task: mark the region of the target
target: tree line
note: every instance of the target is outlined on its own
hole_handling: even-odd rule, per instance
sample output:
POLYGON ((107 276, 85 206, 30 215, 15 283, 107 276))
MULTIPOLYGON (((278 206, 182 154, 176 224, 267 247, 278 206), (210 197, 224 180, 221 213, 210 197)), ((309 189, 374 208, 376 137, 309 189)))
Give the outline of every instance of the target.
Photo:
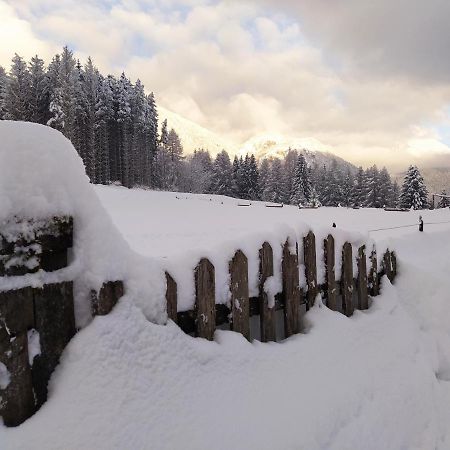
POLYGON ((309 161, 301 151, 289 149, 283 159, 265 159, 258 163, 253 154, 231 160, 225 149, 213 159, 208 151, 200 149, 185 157, 178 133, 164 121, 159 130, 157 109, 153 93, 146 94, 142 83, 138 79, 134 84, 122 73, 119 78, 101 74, 90 57, 83 66, 66 46, 61 53, 54 56, 47 67, 42 59, 35 55, 28 63, 16 53, 8 73, 0 65, 0 119, 27 121, 48 125, 60 131, 71 140, 84 162, 87 174, 92 182, 102 184, 119 183, 127 187, 138 186, 164 190, 216 194, 251 200, 259 200, 303 206, 400 207, 420 209, 427 207, 428 193, 417 167, 410 167, 402 187, 392 180, 386 168, 379 169, 375 166, 367 169, 344 167, 334 159, 328 167, 309 161))

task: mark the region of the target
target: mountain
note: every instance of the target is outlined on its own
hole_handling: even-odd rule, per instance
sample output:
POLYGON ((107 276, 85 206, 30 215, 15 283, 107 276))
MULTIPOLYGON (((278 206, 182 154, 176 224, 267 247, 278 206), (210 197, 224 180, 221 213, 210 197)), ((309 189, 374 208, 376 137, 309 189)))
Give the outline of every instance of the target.
POLYGON ((166 119, 169 129, 173 127, 181 139, 185 154, 190 154, 199 149, 209 150, 212 156, 216 156, 224 148, 233 159, 234 155, 243 156, 247 154, 254 154, 257 160, 268 158, 283 158, 290 149, 301 150, 305 156, 308 164, 324 165, 329 167, 333 160, 337 161, 339 166, 344 169, 357 170, 354 165, 333 154, 329 153, 330 149, 315 138, 291 138, 277 134, 261 134, 250 139, 240 146, 233 142, 181 116, 158 105, 160 124, 166 119))
POLYGON ((160 106, 158 106, 159 120, 160 126, 164 120, 167 120, 169 129, 174 128, 181 140, 185 153, 190 154, 199 149, 209 150, 213 157, 225 149, 231 155, 237 154, 238 146, 232 142, 199 125, 198 124, 160 106))

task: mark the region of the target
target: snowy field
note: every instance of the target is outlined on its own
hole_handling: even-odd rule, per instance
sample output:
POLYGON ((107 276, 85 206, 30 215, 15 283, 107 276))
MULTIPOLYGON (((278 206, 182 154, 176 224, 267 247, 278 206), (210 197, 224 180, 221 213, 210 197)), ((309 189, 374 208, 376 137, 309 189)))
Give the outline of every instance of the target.
MULTIPOLYGON (((123 189, 115 187, 90 187, 79 160, 72 155, 73 149, 59 134, 32 127, 17 131, 16 125, 0 124, 4 145, 0 151, 0 217, 25 211, 44 214, 69 213, 75 216, 74 260, 66 274, 76 279, 77 316, 84 316, 82 329, 69 344, 49 384, 49 398, 40 411, 18 428, 8 429, 0 425, 0 449, 121 449, 182 450, 222 449, 263 450, 306 449, 349 450, 450 449, 450 239, 450 224, 426 225, 424 234, 417 231, 418 212, 392 213, 374 210, 267 208, 261 203, 246 207, 236 206, 237 200, 123 189), (323 306, 319 300, 303 319, 303 332, 280 343, 247 342, 240 334, 217 330, 214 343, 190 337, 172 323, 165 326, 161 310, 163 269, 171 269, 187 292, 190 288, 188 277, 200 256, 211 257, 224 284, 223 268, 235 249, 241 246, 253 262, 259 245, 266 238, 275 246, 288 236, 298 239, 311 227, 319 238, 330 232, 333 221, 339 242, 374 243, 381 249, 387 245, 397 252, 399 273, 394 286, 383 278, 381 295, 374 299, 370 309, 348 318, 323 306), (123 276, 128 291, 110 315, 89 321, 83 308, 83 293, 103 276, 123 276), (383 231, 368 231, 405 225, 415 226, 383 231), (28 165, 34 172, 24 175, 22 168, 28 165), (58 159, 48 150, 53 147, 58 149, 58 159)), ((425 223, 450 222, 450 210, 424 212, 425 223)), ((41 273, 27 279, 31 284, 39 284, 41 273)), ((182 301, 189 308, 190 293, 182 301)))

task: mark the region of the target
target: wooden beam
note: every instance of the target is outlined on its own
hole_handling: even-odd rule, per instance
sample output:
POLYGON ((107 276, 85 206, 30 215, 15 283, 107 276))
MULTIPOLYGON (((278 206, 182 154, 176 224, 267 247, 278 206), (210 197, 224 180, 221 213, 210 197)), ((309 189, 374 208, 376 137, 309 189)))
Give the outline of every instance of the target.
POLYGON ((291 254, 289 242, 287 240, 283 248, 282 271, 282 276, 284 300, 285 303, 284 310, 285 336, 287 337, 299 333, 300 329, 299 320, 299 307, 301 299, 301 294, 299 282, 298 256, 297 251, 291 254))
POLYGON ((265 242, 259 252, 260 260, 260 278, 259 282, 260 314, 261 342, 276 341, 275 316, 275 308, 270 308, 269 305, 268 296, 264 289, 265 281, 274 274, 273 263, 273 253, 272 248, 268 242, 265 242))
POLYGON ((238 250, 229 264, 230 281, 231 303, 232 318, 231 329, 236 332, 240 333, 248 340, 250 340, 249 304, 248 268, 248 260, 244 253, 240 250, 238 250))
POLYGON ((335 243, 334 238, 330 233, 324 241, 324 260, 326 272, 325 288, 327 301, 327 307, 332 310, 337 311, 337 288, 335 276, 335 243))
POLYGON ((202 259, 197 266, 195 273, 196 305, 197 334, 198 336, 213 341, 215 329, 215 269, 211 262, 207 259, 202 259))

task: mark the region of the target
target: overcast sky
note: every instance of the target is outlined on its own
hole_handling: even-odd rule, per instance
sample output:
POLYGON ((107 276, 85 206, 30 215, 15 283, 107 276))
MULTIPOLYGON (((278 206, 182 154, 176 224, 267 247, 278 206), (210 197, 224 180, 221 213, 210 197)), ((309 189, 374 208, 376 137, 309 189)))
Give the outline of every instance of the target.
POLYGON ((366 166, 375 163, 400 169, 416 157, 424 164, 450 164, 450 0, 181 0, 0 0, 0 64, 8 68, 14 51, 27 58, 37 53, 47 61, 67 43, 81 60, 91 55, 101 70, 119 74, 123 70, 133 79, 140 78, 148 90, 154 91, 161 105, 239 143, 261 133, 272 132, 298 138, 315 138, 341 156, 366 166))

